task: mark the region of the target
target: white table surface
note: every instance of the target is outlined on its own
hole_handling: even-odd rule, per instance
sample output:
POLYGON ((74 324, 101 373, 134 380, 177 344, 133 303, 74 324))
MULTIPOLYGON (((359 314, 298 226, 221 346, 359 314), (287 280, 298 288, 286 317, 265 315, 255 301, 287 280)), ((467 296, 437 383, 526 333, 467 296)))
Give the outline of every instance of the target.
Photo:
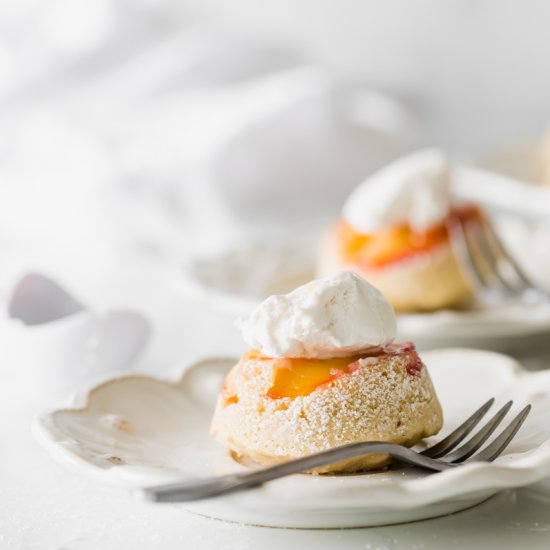
MULTIPOLYGON (((0 549, 7 549, 156 549, 195 548, 289 550, 301 548, 379 549, 530 548, 550 548, 550 480, 515 491, 503 492, 477 507, 451 516, 409 524, 377 528, 342 530, 289 530, 242 526, 191 515, 177 505, 157 505, 136 500, 125 490, 100 485, 57 464, 34 440, 30 431, 32 416, 46 405, 39 399, 27 400, 25 382, 2 364, 0 375, 0 549)), ((212 351, 214 345, 222 355, 239 352, 242 347, 228 317, 206 312, 199 306, 179 296, 173 283, 155 271, 135 273, 131 285, 127 276, 133 265, 127 262, 125 271, 109 272, 109 283, 94 281, 106 303, 139 305, 154 320, 156 336, 142 362, 138 366, 139 370, 159 373, 177 363, 212 351), (146 292, 142 290, 153 279, 156 284, 146 292)))

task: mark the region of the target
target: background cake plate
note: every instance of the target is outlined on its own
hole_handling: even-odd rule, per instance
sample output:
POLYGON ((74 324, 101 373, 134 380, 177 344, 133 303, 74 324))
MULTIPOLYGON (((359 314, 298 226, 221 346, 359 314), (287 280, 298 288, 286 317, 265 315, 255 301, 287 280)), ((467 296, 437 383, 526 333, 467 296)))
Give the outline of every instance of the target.
MULTIPOLYGON (((236 316, 249 314, 259 303, 269 295, 289 292, 298 286, 315 278, 315 263, 318 250, 319 231, 311 231, 267 245, 260 243, 246 245, 209 259, 196 260, 188 263, 183 270, 183 276, 178 275, 176 285, 186 297, 198 300, 212 310, 236 316)), ((543 355, 550 352, 550 302, 531 304, 515 302, 500 306, 485 307, 481 305, 475 309, 453 310, 442 310, 435 312, 398 315, 398 336, 400 340, 413 340, 420 349, 455 347, 471 347, 521 355, 543 355)))

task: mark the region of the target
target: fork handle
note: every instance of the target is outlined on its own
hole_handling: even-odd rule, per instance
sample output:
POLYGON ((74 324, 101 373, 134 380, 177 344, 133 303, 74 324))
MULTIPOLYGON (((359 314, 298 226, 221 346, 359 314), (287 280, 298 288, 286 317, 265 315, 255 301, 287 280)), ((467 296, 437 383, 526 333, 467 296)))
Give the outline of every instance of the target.
POLYGON ((142 494, 148 500, 156 502, 181 502, 194 501, 239 491, 258 486, 269 481, 348 459, 370 454, 388 454, 395 459, 408 464, 433 471, 441 471, 449 469, 457 465, 433 459, 419 454, 406 447, 392 443, 380 442, 360 442, 339 447, 251 472, 239 473, 192 481, 180 482, 152 487, 143 489, 142 494))

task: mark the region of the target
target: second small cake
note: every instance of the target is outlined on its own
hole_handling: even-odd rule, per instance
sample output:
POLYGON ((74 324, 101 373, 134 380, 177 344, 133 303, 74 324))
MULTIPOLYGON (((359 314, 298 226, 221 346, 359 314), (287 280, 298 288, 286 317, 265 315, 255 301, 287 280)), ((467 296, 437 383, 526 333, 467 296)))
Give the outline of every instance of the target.
MULTIPOLYGON (((229 373, 219 398, 212 426, 213 433, 234 452, 263 464, 274 464, 357 441, 387 441, 411 446, 423 438, 438 433, 442 424, 442 411, 427 371, 412 344, 394 344, 395 320, 391 306, 377 290, 355 274, 347 272, 307 284, 287 295, 270 297, 259 306, 249 318, 240 322, 245 340, 253 347, 229 373)), ((318 469, 316 473, 369 470, 388 463, 386 455, 360 457, 318 469)))
POLYGON ((329 231, 321 248, 318 269, 320 276, 347 269, 357 272, 378 288, 398 311, 427 311, 463 305, 472 298, 472 291, 454 255, 450 241, 449 226, 451 222, 466 222, 480 214, 474 207, 458 207, 451 204, 449 187, 450 165, 443 151, 429 149, 417 152, 393 162, 363 182, 350 196, 344 207, 341 218, 329 231))

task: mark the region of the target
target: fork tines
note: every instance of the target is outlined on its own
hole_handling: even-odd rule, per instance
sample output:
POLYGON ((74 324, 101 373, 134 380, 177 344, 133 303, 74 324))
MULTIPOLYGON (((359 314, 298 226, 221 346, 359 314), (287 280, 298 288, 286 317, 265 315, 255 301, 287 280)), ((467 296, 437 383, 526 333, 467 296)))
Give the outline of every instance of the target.
POLYGON ((514 299, 531 302, 549 298, 548 294, 531 281, 517 262, 506 249, 489 220, 485 218, 478 218, 462 220, 457 217, 451 220, 449 224, 449 231, 453 250, 464 270, 465 274, 479 297, 491 303, 514 299))
POLYGON ((495 401, 493 397, 481 407, 470 417, 443 440, 419 454, 438 459, 446 465, 456 465, 474 462, 490 462, 500 456, 516 434, 525 420, 531 409, 531 404, 524 407, 490 444, 481 451, 477 452, 489 439, 503 420, 513 405, 513 401, 509 401, 496 412, 477 432, 472 435, 473 430, 486 414, 495 401), (457 445, 471 435, 469 440, 456 449, 457 445))

